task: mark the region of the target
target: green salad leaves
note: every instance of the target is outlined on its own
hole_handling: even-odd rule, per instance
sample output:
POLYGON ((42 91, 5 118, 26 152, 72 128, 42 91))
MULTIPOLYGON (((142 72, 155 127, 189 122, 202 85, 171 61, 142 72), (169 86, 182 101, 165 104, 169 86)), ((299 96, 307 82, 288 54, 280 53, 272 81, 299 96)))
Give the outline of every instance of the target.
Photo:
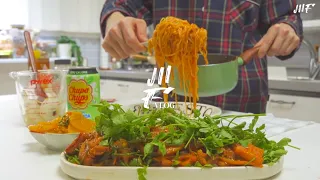
POLYGON ((155 147, 164 155, 166 154, 166 145, 185 145, 185 147, 192 141, 196 141, 202 143, 205 148, 208 155, 220 154, 221 148, 226 146, 238 143, 245 147, 250 143, 260 148, 264 149, 264 164, 271 165, 279 161, 280 158, 287 153, 286 147, 292 141, 288 138, 284 138, 278 142, 266 139, 265 125, 256 126, 259 117, 264 115, 257 114, 243 115, 216 116, 212 117, 208 116, 204 117, 200 117, 200 112, 195 109, 193 118, 169 108, 163 109, 149 110, 143 114, 135 113, 130 110, 124 111, 120 104, 110 104, 104 101, 101 105, 96 105, 101 115, 96 118, 96 131, 104 136, 104 140, 100 143, 103 145, 109 145, 121 138, 125 139, 129 142, 144 142, 144 152, 136 152, 137 154, 141 153, 139 159, 135 159, 127 165, 142 166, 138 170, 139 180, 144 180, 147 172, 146 169, 149 165, 151 155, 155 147), (151 127, 164 127, 169 131, 160 133, 152 139, 151 127), (234 123, 234 120, 243 117, 252 117, 252 120, 247 129, 245 122, 238 124, 234 123))

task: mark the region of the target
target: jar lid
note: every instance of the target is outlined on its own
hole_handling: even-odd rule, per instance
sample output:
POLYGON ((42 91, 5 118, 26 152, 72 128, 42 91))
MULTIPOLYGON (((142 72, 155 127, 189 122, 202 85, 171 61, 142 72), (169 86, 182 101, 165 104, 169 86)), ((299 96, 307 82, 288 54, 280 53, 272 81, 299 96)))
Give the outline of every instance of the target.
POLYGON ((96 67, 71 67, 69 70, 69 74, 97 74, 98 72, 96 67))
POLYGON ((70 65, 71 64, 71 60, 69 59, 58 59, 54 61, 54 64, 57 65, 70 65))

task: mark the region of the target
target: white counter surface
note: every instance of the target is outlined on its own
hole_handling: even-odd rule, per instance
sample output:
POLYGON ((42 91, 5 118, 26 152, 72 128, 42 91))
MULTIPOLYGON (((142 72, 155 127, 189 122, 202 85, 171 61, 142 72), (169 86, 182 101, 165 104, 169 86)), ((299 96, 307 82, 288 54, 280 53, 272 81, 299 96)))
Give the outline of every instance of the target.
MULTIPOLYGON (((66 180, 72 179, 63 173, 59 166, 59 158, 60 152, 54 152, 47 149, 40 144, 29 134, 28 129, 24 126, 22 118, 20 116, 20 110, 18 104, 17 97, 13 95, 8 96, 0 96, 0 107, 1 111, 0 124, 0 135, 1 139, 0 144, 1 150, 0 157, 2 164, 0 172, 0 180, 30 179, 35 180, 66 180)), ((285 156, 284 169, 280 174, 272 179, 277 180, 320 180, 320 174, 319 166, 320 158, 320 143, 318 139, 320 136, 320 124, 309 122, 304 122, 275 118, 271 118, 262 120, 271 128, 268 128, 274 132, 268 135, 277 140, 283 137, 288 137, 292 139, 292 145, 302 148, 301 150, 289 149, 288 155, 285 156), (270 126, 276 126, 273 128, 270 126)))
MULTIPOLYGON (((27 58, 7 58, 5 59, 0 59, 0 64, 12 64, 21 63, 25 64, 29 61, 28 60, 27 58)), ((50 60, 48 61, 53 62, 58 59, 64 59, 66 58, 53 57, 48 59, 50 60)), ((73 57, 70 59, 74 60, 77 59, 73 57)))

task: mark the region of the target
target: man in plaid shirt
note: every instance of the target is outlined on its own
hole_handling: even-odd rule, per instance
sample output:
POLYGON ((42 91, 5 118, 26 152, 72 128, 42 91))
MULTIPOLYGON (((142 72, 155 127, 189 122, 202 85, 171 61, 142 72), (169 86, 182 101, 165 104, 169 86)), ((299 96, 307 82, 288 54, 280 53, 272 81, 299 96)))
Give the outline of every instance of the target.
POLYGON ((255 59, 245 66, 239 68, 239 78, 237 86, 230 92, 223 95, 212 97, 200 98, 200 103, 211 104, 220 107, 225 110, 230 110, 242 112, 261 113, 265 113, 268 99, 268 83, 267 60, 266 56, 275 56, 282 60, 286 60, 292 57, 300 45, 303 37, 302 22, 299 14, 293 14, 296 4, 296 0, 106 0, 101 15, 101 32, 104 39, 102 47, 112 56, 118 59, 125 58, 132 54, 144 51, 146 49, 140 43, 147 41, 147 37, 146 26, 152 24, 157 25, 162 17, 173 16, 187 20, 191 23, 194 23, 208 30, 208 53, 238 56, 244 51, 258 44, 262 44, 258 54, 259 57, 255 59))

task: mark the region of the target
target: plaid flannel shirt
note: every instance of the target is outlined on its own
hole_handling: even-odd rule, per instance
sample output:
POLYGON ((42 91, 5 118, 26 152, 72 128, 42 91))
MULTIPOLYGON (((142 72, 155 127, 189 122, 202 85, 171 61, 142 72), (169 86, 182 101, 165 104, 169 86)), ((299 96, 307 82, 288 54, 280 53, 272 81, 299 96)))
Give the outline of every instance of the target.
MULTIPOLYGON (((302 25, 302 21, 299 14, 293 14, 296 4, 296 0, 106 0, 101 15, 101 31, 103 38, 105 34, 106 20, 111 13, 116 11, 120 12, 124 15, 144 19, 148 25, 152 24, 157 25, 162 17, 173 16, 183 19, 195 24, 208 30, 208 53, 213 53, 237 56, 247 49, 252 48, 262 37, 267 31, 270 26, 277 23, 287 23, 294 29, 302 41, 303 34, 302 25)), ((264 113, 266 110, 266 105, 269 97, 268 86, 267 57, 260 59, 256 58, 245 66, 239 68, 239 77, 237 85, 231 92, 213 97, 201 98, 199 102, 214 105, 220 107, 225 110, 232 110, 241 112, 264 113)), ((295 52, 290 55, 285 57, 277 57, 281 60, 286 60, 293 56, 295 52)))

